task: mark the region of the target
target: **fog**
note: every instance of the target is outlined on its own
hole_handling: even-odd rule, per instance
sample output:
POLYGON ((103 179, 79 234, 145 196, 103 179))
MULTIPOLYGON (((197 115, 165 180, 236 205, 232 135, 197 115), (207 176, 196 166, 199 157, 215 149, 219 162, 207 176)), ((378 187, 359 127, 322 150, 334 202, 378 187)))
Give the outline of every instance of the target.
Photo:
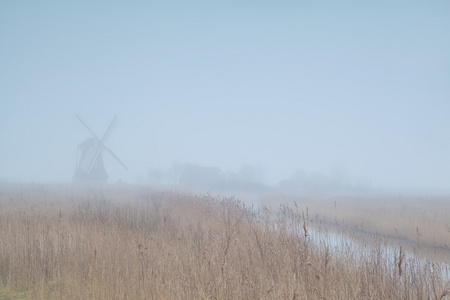
POLYGON ((127 171, 107 152, 103 156, 110 183, 122 182, 133 184, 216 186, 224 188, 281 188, 307 190, 376 190, 448 193, 450 188, 450 3, 446 1, 362 1, 128 1, 0 1, 0 182, 73 182, 78 145, 91 135, 75 116, 79 115, 97 135, 102 136, 116 114, 120 121, 106 144, 127 166, 127 171))

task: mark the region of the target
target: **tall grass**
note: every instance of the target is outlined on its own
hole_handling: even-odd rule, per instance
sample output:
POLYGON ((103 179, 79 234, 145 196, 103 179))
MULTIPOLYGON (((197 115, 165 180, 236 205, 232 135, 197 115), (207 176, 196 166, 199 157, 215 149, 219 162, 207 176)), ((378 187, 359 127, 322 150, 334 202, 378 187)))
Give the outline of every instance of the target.
POLYGON ((311 215, 319 217, 323 223, 327 223, 335 228, 342 227, 349 232, 367 234, 367 233, 381 235, 395 243, 401 242, 408 251, 416 251, 427 257, 433 256, 437 259, 450 261, 450 196, 391 196, 313 197, 305 197, 281 195, 268 195, 263 198, 262 202, 266 205, 270 205, 276 209, 278 204, 289 203, 293 206, 294 201, 302 209, 308 208, 311 215))
POLYGON ((199 196, 167 191, 154 191, 137 188, 86 188, 33 186, 12 188, 3 186, 0 197, 0 298, 13 299, 450 299, 450 283, 443 277, 449 270, 449 264, 420 260, 399 249, 394 253, 389 252, 380 239, 372 245, 357 247, 343 238, 338 248, 331 244, 324 233, 322 240, 317 238, 317 229, 310 226, 320 220, 312 220, 307 213, 284 204, 276 213, 268 209, 254 209, 233 198, 220 198, 209 195, 199 196))

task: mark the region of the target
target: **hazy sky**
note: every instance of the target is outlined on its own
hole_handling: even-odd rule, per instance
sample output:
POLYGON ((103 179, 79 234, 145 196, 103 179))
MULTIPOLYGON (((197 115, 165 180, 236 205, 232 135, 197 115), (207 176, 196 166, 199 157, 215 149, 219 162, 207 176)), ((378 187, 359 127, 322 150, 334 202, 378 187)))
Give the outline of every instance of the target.
POLYGON ((152 168, 166 168, 176 161, 237 170, 244 164, 263 167, 267 182, 274 183, 288 177, 296 170, 325 173, 336 166, 346 171, 351 180, 388 188, 438 190, 450 191, 450 1, 27 1, 0 1, 0 179, 43 182, 70 182, 74 173, 77 145, 90 135, 74 116, 78 113, 101 136, 116 113, 121 121, 107 144, 130 168, 126 172, 105 153, 105 163, 112 181, 120 178, 131 183, 152 168))

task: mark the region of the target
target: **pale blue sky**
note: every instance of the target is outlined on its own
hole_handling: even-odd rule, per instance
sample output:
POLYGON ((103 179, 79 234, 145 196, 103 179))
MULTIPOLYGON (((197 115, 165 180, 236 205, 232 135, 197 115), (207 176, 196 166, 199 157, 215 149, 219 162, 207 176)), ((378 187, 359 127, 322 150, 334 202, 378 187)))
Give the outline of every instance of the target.
POLYGON ((268 182, 273 183, 288 177, 296 170, 327 173, 333 165, 345 169, 351 180, 388 188, 450 191, 450 2, 442 1, 103 1, 0 1, 0 179, 70 182, 73 174, 77 144, 90 135, 74 117, 78 113, 101 135, 115 114, 122 120, 108 144, 129 167, 128 173, 106 157, 107 168, 113 181, 119 178, 131 182, 151 168, 166 168, 176 161, 237 170, 244 164, 262 166, 268 182))

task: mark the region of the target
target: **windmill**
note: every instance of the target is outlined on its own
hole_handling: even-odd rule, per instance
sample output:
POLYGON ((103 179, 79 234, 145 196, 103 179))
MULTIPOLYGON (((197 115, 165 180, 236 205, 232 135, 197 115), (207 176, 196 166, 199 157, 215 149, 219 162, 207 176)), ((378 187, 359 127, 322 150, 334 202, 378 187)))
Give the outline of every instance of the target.
POLYGON ((82 123, 92 136, 78 145, 76 166, 76 170, 74 176, 74 182, 106 182, 108 177, 103 162, 103 152, 106 151, 113 156, 124 169, 127 170, 127 168, 123 162, 105 145, 117 123, 117 116, 115 116, 101 139, 97 136, 83 120, 76 114, 77 119, 82 123), (80 151, 82 155, 79 155, 80 151))

